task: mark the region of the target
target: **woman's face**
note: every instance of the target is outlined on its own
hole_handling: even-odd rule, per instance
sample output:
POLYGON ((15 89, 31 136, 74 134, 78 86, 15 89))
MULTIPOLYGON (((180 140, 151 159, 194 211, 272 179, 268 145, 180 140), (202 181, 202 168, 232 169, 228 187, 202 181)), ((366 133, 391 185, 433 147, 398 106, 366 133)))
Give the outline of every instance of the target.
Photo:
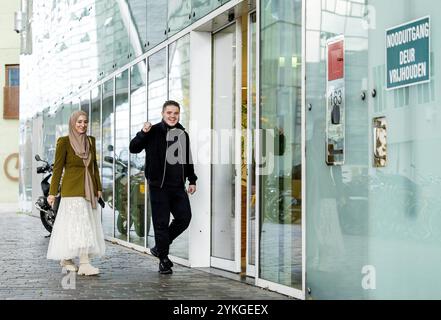
POLYGON ((80 115, 77 120, 75 125, 75 129, 77 133, 82 134, 86 133, 87 132, 88 124, 88 120, 86 116, 82 115, 80 115))

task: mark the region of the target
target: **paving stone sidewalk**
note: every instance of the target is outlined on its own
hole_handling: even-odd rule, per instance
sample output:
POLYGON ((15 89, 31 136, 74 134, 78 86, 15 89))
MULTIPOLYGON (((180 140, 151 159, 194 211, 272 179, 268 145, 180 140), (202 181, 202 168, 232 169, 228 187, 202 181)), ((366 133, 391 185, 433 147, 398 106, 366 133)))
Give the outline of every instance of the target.
POLYGON ((173 275, 161 275, 157 272, 158 268, 157 258, 106 241, 107 254, 104 258, 94 260, 93 264, 99 268, 101 272, 100 276, 90 277, 78 276, 74 274, 63 274, 57 262, 45 259, 49 238, 44 238, 47 233, 38 218, 23 214, 11 213, 0 213, 0 299, 52 299, 56 300, 109 299, 159 299, 163 300, 174 299, 196 300, 203 299, 223 300, 228 299, 238 300, 245 299, 255 300, 292 299, 283 295, 237 281, 175 264, 173 275))

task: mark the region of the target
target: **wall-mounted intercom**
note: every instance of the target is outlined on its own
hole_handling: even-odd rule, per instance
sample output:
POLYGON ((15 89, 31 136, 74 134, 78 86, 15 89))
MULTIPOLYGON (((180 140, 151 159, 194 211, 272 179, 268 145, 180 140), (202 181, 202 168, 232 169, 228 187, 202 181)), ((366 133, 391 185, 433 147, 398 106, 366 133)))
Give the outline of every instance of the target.
POLYGON ((345 158, 345 91, 344 64, 345 60, 344 47, 344 36, 340 36, 328 39, 326 48, 327 54, 327 67, 326 122, 326 163, 329 165, 343 165, 345 158))

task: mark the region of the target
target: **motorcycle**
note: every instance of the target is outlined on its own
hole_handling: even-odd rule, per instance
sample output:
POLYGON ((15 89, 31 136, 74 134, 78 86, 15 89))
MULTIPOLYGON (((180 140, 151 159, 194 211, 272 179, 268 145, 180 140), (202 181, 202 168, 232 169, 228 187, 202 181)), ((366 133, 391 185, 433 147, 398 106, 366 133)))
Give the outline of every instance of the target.
POLYGON ((41 182, 41 187, 43 195, 39 197, 35 203, 35 207, 39 210, 40 214, 40 218, 43 225, 48 232, 51 233, 56 217, 61 196, 57 196, 53 207, 50 206, 47 199, 49 195, 50 184, 49 179, 51 178, 53 169, 53 165, 46 161, 40 158, 38 154, 35 156, 35 160, 44 163, 44 165, 37 167, 37 174, 47 174, 41 182))
MULTIPOLYGON (((133 226, 137 235, 143 238, 145 234, 144 229, 145 225, 144 216, 144 209, 145 203, 144 199, 145 189, 145 181, 143 168, 139 168, 133 163, 131 162, 132 170, 137 170, 137 174, 131 176, 131 183, 130 187, 131 203, 130 226, 128 224, 127 204, 128 198, 127 192, 128 172, 128 162, 117 158, 115 159, 110 156, 105 156, 104 161, 111 164, 115 163, 115 184, 117 188, 121 186, 121 192, 116 192, 115 199, 115 214, 117 215, 116 226, 119 233, 124 235, 127 234, 127 229, 133 226)), ((111 200, 107 202, 109 207, 113 209, 113 204, 111 200)), ((149 230, 150 224, 147 220, 147 230, 149 230)))

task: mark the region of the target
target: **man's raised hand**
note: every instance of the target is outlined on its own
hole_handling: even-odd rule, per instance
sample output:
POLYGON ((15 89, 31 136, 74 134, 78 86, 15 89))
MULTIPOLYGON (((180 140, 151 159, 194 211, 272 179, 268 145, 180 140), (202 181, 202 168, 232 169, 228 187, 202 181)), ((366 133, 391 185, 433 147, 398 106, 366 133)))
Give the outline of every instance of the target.
POLYGON ((152 126, 150 122, 145 122, 143 127, 142 130, 145 134, 146 133, 150 130, 152 126))

